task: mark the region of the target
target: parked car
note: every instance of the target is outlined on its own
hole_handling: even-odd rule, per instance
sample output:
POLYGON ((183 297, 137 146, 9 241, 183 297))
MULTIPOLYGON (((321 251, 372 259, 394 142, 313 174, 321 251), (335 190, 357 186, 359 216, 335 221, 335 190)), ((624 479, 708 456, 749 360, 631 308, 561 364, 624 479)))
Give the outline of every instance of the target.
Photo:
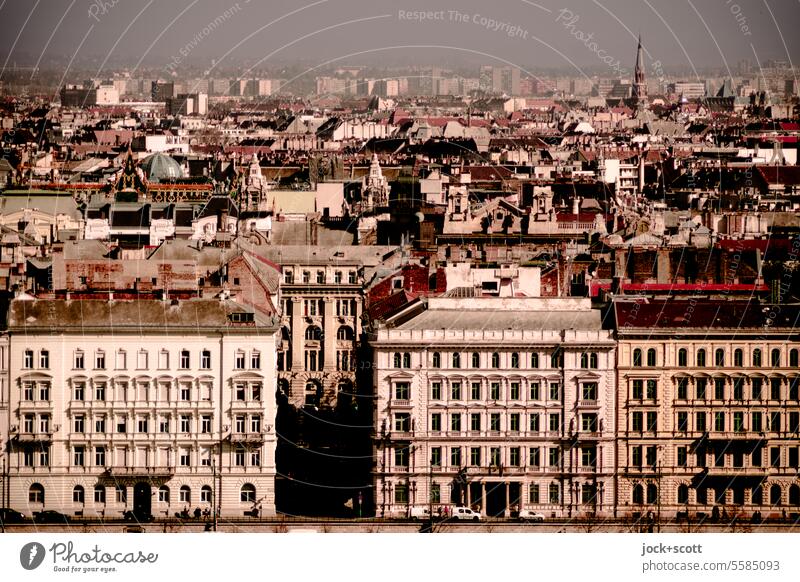
POLYGON ((25 515, 13 509, 7 508, 0 508, 0 521, 3 525, 8 524, 23 523, 26 519, 25 515))
POLYGON ((423 520, 428 520, 431 516, 430 512, 429 507, 412 507, 410 510, 410 519, 414 521, 423 520))
POLYGON ((477 521, 481 521, 481 514, 469 508, 465 507, 455 507, 452 512, 452 518, 458 520, 477 521))
POLYGON ((542 522, 545 520, 545 516, 541 513, 536 512, 530 509, 523 509, 519 511, 517 518, 519 521, 536 522, 542 522))
POLYGON ((42 524, 51 523, 70 523, 70 518, 69 516, 53 510, 45 510, 34 515, 33 522, 42 524))

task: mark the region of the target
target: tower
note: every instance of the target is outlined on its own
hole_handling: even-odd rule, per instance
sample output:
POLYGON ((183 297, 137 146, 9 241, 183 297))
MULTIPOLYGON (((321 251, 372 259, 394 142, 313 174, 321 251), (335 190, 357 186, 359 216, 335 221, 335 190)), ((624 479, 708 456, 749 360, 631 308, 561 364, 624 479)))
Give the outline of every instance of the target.
POLYGON ((638 41, 637 53, 633 84, 633 97, 637 108, 643 107, 646 105, 647 95, 647 90, 645 78, 644 59, 644 53, 641 41, 641 36, 640 34, 638 41))

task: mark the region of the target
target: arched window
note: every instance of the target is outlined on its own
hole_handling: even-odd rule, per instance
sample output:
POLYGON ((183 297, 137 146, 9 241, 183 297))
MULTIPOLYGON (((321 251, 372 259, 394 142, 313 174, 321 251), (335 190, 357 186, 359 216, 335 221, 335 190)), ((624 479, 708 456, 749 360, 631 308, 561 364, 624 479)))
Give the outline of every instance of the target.
POLYGON ((309 341, 321 341, 322 337, 322 330, 317 326, 312 325, 307 328, 305 332, 305 339, 309 341))
POLYGON ((580 368, 585 369, 589 367, 589 354, 585 352, 582 352, 580 356, 580 368))
POLYGON ((638 484, 634 486, 632 493, 632 503, 635 505, 642 505, 644 502, 644 496, 643 489, 642 485, 638 484))
POLYGON ((598 367, 598 354, 593 352, 589 354, 589 368, 592 369, 597 369, 598 367))
POLYGON ((770 504, 774 506, 778 506, 782 504, 782 494, 781 487, 775 483, 770 489, 770 504))
POLYGON ((753 350, 752 359, 752 366, 754 367, 758 367, 762 366, 762 353, 760 349, 757 348, 753 350))
POLYGON ((354 333, 352 329, 348 326, 341 326, 337 331, 337 339, 345 341, 352 341, 354 337, 354 333))
POLYGON ((531 368, 534 369, 538 369, 539 367, 539 354, 537 353, 532 353, 531 356, 531 368))
POLYGON ((632 365, 635 367, 641 367, 642 365, 642 350, 638 348, 634 349, 633 354, 632 365))
POLYGON ((434 352, 432 355, 432 367, 435 368, 440 368, 441 366, 441 354, 438 352, 434 352))
POLYGON ((458 352, 454 352, 452 355, 452 368, 457 369, 461 367, 461 354, 458 352))
POLYGON ((743 352, 742 350, 737 348, 734 352, 734 367, 742 367, 743 365, 743 352))
POLYGON ((696 354, 696 366, 699 367, 705 367, 706 365, 706 353, 705 349, 699 349, 696 354))
POLYGON ((789 354, 789 366, 795 368, 800 367, 800 355, 797 349, 792 349, 789 354))
POLYGON ((563 354, 560 349, 556 349, 551 356, 551 369, 558 369, 562 367, 563 363, 563 354))
POLYGON ((480 368, 480 354, 476 352, 471 354, 471 362, 472 368, 480 368))
POLYGON ((648 367, 652 367, 656 366, 656 351, 654 348, 650 348, 647 352, 647 365, 648 367))
POLYGON ((191 503, 191 491, 190 486, 184 485, 180 487, 179 494, 179 499, 181 503, 191 503))
POLYGON ((84 487, 80 485, 76 485, 73 489, 73 503, 79 504, 83 504, 85 501, 85 492, 84 487))
MULTIPOLYGON (((401 368, 402 366, 402 357, 400 353, 394 353, 393 356, 393 367, 396 368, 401 368)), ((434 363, 434 367, 438 367, 435 365, 434 363)), ((435 358, 434 361, 435 363, 435 358)))
POLYGON ((515 352, 511 354, 511 368, 516 369, 520 368, 520 360, 519 353, 515 352))
POLYGON ((651 483, 647 485, 647 504, 653 504, 657 503, 658 495, 658 488, 656 484, 651 483))
POLYGON ((33 503, 44 504, 45 500, 45 492, 44 488, 41 484, 37 483, 33 483, 29 488, 29 503, 33 503))
POLYGON ((158 488, 158 501, 163 503, 170 504, 170 491, 169 486, 163 485, 158 488))
POLYGON ((789 489, 789 504, 794 507, 800 506, 800 486, 793 484, 789 489))
POLYGON ((689 488, 686 484, 682 484, 678 486, 677 495, 677 502, 680 504, 689 504, 689 488))
POLYGON ((105 504, 106 500, 106 487, 100 484, 94 485, 94 502, 97 504, 105 504))
POLYGON ((678 352, 678 366, 681 367, 686 367, 688 364, 687 350, 685 348, 681 348, 678 352))
POLYGON ((771 352, 771 367, 781 367, 781 354, 779 349, 773 349, 771 352))
POLYGON ((200 498, 200 503, 212 503, 212 488, 208 485, 204 485, 201 487, 200 498))
POLYGON ((725 353, 723 349, 719 348, 715 350, 715 366, 721 367, 725 367, 725 353))
POLYGON ((403 353, 402 360, 403 368, 411 368, 411 357, 410 353, 403 353))
POLYGON ((491 354, 491 367, 494 368, 499 368, 500 366, 500 358, 499 353, 496 352, 491 354))
POLYGON ((255 486, 249 483, 245 483, 241 488, 240 493, 240 501, 247 503, 254 503, 256 498, 256 490, 255 486))

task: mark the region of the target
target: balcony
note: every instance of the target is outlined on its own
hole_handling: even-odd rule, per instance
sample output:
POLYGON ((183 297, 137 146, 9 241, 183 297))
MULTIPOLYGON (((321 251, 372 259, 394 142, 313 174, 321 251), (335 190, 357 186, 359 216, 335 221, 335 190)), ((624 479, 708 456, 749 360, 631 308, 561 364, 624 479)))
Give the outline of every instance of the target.
POLYGON ((413 403, 408 399, 392 399, 390 402, 390 407, 395 408, 411 408, 413 403))
POLYGON ((229 435, 229 439, 232 444, 238 444, 259 445, 263 443, 266 432, 266 429, 259 432, 247 432, 249 433, 239 432, 233 433, 229 435))
POLYGON ((17 442, 22 443, 48 443, 52 442, 53 438, 53 432, 49 432, 33 433, 24 432, 16 435, 17 442))
POLYGON ((599 401, 595 399, 582 399, 577 402, 579 408, 596 408, 600 406, 599 401))
POLYGON ((175 474, 175 466, 156 466, 134 467, 127 466, 125 467, 108 467, 102 475, 109 478, 133 477, 138 478, 172 478, 175 474))

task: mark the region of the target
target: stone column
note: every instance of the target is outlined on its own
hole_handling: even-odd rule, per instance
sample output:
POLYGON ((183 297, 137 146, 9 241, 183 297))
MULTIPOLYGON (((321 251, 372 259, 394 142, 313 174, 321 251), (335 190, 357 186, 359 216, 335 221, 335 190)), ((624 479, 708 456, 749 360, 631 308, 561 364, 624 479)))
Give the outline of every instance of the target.
POLYGON ((325 371, 335 370, 336 364, 336 343, 338 324, 335 314, 334 303, 334 299, 326 296, 323 300, 324 304, 323 321, 323 342, 324 351, 323 355, 325 371))
POLYGON ((304 366, 303 359, 303 342, 305 325, 303 325, 303 306, 302 299, 297 296, 291 296, 291 357, 291 370, 302 370, 304 366))

